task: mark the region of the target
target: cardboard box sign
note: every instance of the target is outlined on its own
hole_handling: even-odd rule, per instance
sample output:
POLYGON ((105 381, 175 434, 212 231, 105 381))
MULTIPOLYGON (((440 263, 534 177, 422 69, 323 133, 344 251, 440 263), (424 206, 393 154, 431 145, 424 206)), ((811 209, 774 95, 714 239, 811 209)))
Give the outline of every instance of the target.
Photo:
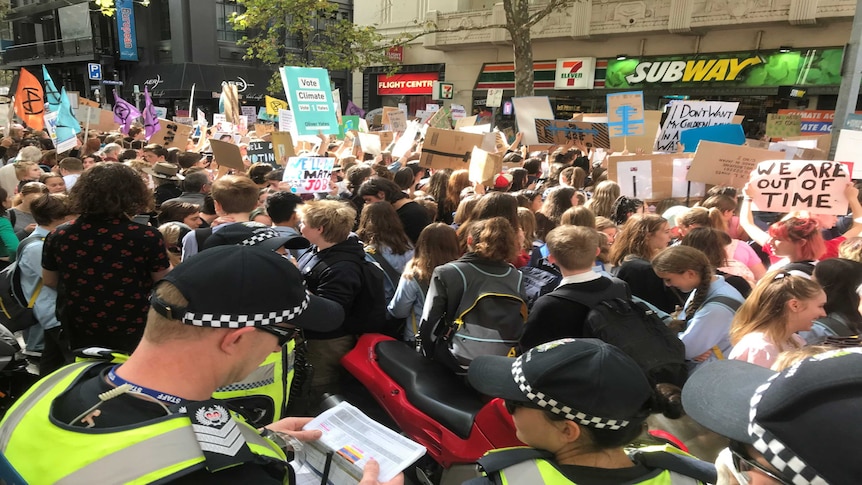
POLYGON ((276 163, 281 166, 285 166, 289 158, 296 156, 295 150, 291 134, 288 132, 272 132, 271 136, 273 153, 276 163))
POLYGON ((768 114, 767 119, 765 132, 767 137, 774 138, 794 137, 801 136, 801 121, 802 119, 800 115, 786 114, 768 114))
POLYGON ((268 133, 275 131, 275 126, 272 124, 255 123, 254 128, 254 132, 259 136, 263 136, 268 133))
POLYGON ((752 191, 752 202, 755 210, 778 212, 786 212, 802 210, 817 214, 846 215, 849 203, 844 195, 845 186, 850 182, 850 169, 842 162, 824 161, 768 160, 759 163, 752 174, 749 187, 752 191))
POLYGON ((394 111, 390 111, 388 117, 389 115, 389 124, 391 131, 396 132, 403 133, 407 128, 407 117, 405 112, 400 110, 399 108, 394 111))
POLYGON ((502 153, 490 153, 478 147, 474 147, 470 157, 469 168, 469 181, 479 183, 486 185, 492 186, 496 175, 502 171, 502 153))
POLYGON ((379 137, 380 141, 381 150, 385 151, 394 140, 394 133, 391 131, 382 131, 380 132, 374 133, 379 137))
POLYGON ((439 169, 450 168, 455 170, 468 168, 468 164, 474 147, 482 147, 484 140, 483 135, 450 130, 446 130, 428 127, 420 158, 420 166, 428 168, 439 169))
POLYGON ((685 179, 690 154, 645 154, 643 155, 611 156, 608 160, 608 179, 615 181, 620 185, 622 195, 638 198, 647 201, 656 201, 674 197, 684 198, 688 195, 692 197, 702 196, 706 187, 702 184, 694 184, 690 186, 685 179))
POLYGON ((539 143, 565 145, 571 140, 582 142, 589 148, 610 148, 610 142, 607 123, 595 123, 565 120, 550 120, 538 119, 534 123, 539 143))
POLYGON ((749 179, 751 172, 759 162, 776 159, 776 152, 757 148, 704 141, 700 143, 694 157, 687 179, 694 182, 742 188, 749 179))
POLYGON ((233 169, 241 171, 245 170, 240 150, 238 146, 227 142, 214 139, 210 139, 210 144, 213 152, 214 160, 219 166, 233 169))
POLYGON ((186 150, 188 140, 191 135, 193 129, 191 126, 177 123, 159 118, 159 122, 161 129, 153 135, 149 142, 161 145, 165 148, 177 147, 181 150, 186 150))
POLYGON ((646 153, 652 153, 654 149, 656 137, 658 135, 662 113, 661 111, 644 111, 644 134, 641 136, 634 136, 614 137, 610 138, 610 151, 619 153, 628 150, 631 154, 640 150, 646 153))

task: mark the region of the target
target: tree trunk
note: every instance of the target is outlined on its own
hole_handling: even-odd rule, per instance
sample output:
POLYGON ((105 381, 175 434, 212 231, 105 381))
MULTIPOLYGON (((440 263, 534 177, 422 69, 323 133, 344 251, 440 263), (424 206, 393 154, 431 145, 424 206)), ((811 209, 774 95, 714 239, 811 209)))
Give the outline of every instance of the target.
POLYGON ((527 24, 529 17, 529 0, 505 0, 504 7, 507 18, 507 26, 512 39, 514 59, 515 97, 533 96, 534 90, 533 55, 532 49, 530 28, 527 24))

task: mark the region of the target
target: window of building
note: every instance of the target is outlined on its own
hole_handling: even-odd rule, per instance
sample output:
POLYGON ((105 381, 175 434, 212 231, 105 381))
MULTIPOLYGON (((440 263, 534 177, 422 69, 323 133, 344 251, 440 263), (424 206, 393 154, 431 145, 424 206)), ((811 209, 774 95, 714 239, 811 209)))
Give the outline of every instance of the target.
MULTIPOLYGON (((164 41, 171 40, 172 36, 171 25, 170 21, 164 21, 160 23, 160 40, 164 41)), ((161 15, 163 19, 170 19, 170 11, 169 0, 160 0, 159 7, 161 15)))
POLYGON ((216 0, 216 16, 218 40, 236 42, 240 40, 243 36, 245 32, 235 31, 229 20, 234 13, 242 13, 243 9, 241 6, 236 4, 234 0, 216 0))

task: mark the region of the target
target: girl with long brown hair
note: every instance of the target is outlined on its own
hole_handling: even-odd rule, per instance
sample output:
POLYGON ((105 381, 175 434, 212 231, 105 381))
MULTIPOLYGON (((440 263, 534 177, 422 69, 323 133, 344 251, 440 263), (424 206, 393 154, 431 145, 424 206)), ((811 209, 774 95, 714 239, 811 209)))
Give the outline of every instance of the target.
POLYGON ((729 335, 731 321, 735 312, 734 308, 744 301, 742 295, 721 277, 716 275, 706 255, 697 249, 686 246, 675 246, 662 251, 651 262, 656 275, 663 280, 665 285, 676 288, 683 292, 690 293, 680 314, 680 319, 685 319, 685 328, 679 335, 686 347, 686 359, 697 364, 711 360, 724 358, 732 350, 729 335))
POLYGON ((403 340, 410 342, 414 341, 418 332, 425 300, 433 271, 437 267, 457 259, 461 254, 455 230, 443 223, 432 223, 421 232, 416 244, 412 258, 407 264, 403 272, 392 300, 388 304, 388 312, 395 318, 407 318, 403 340))
POLYGON ((392 205, 387 202, 374 202, 363 207, 359 227, 356 232, 363 244, 366 252, 370 254, 375 254, 379 253, 394 270, 399 273, 403 272, 406 264, 413 257, 413 249, 399 217, 392 205))
POLYGON ((592 210, 596 215, 612 219, 613 215, 612 210, 614 203, 620 195, 621 189, 617 183, 609 180, 604 180, 596 185, 591 199, 586 203, 586 207, 592 210))
POLYGON ((765 367, 771 367, 780 352, 799 348, 805 345, 804 339, 795 333, 810 330, 814 320, 825 317, 826 294, 818 283, 805 276, 798 276, 786 271, 780 270, 769 273, 757 284, 749 297, 734 317, 730 332, 730 340, 734 347, 728 358, 742 360, 765 367))

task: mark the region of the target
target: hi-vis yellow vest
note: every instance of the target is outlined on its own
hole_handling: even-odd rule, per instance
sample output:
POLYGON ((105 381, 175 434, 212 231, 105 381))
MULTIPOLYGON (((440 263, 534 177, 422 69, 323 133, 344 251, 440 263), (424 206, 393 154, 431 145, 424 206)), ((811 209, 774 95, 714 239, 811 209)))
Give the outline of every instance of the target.
POLYGON ((257 420, 253 423, 261 427, 286 417, 285 411, 287 407, 289 394, 294 376, 295 346, 295 340, 291 340, 280 352, 270 354, 267 358, 258 368, 242 381, 219 388, 213 394, 213 398, 227 401, 232 404, 243 406, 245 400, 250 406, 255 407, 261 398, 267 401, 267 410, 266 419, 257 420))
MULTIPOLYGON (((574 483, 568 478, 550 461, 540 458, 534 458, 513 464, 488 474, 488 478, 497 484, 508 485, 519 485, 523 484, 538 485, 573 485, 574 483)), ((639 482, 631 482, 631 485, 701 485, 700 481, 673 471, 657 469, 655 473, 639 482)), ((521 450, 526 448, 509 448, 498 450, 492 450, 486 456, 497 453, 503 453, 521 450)), ((655 451, 647 448, 640 451, 646 453, 664 451, 664 447, 656 447, 655 451)))
MULTIPOLYGON (((90 361, 76 363, 60 369, 34 385, 9 411, 0 424, 0 451, 19 474, 29 483, 86 484, 115 483, 143 484, 171 477, 178 473, 203 468, 205 459, 188 417, 183 414, 170 415, 143 423, 139 426, 117 431, 102 429, 92 430, 53 423, 49 418, 50 409, 54 400, 73 385, 85 373, 93 367, 106 364, 90 361)), ((252 453, 274 460, 286 461, 285 453, 274 443, 260 436, 256 430, 240 420, 236 420, 238 428, 252 453)))

